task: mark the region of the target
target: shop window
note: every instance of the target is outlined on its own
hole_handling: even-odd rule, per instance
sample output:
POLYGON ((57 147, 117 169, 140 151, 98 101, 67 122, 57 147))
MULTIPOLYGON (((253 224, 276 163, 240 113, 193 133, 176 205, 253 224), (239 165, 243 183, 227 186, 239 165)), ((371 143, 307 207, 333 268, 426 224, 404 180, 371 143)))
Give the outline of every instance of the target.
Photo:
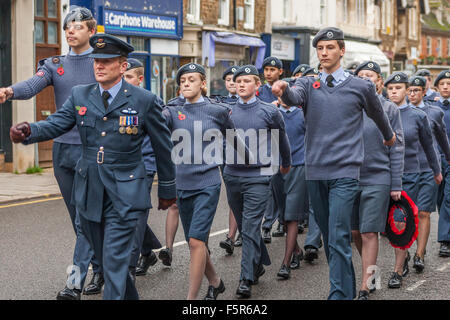
POLYGON ((229 67, 235 64, 237 62, 230 60, 220 60, 222 61, 217 61, 214 67, 210 68, 210 87, 209 89, 210 95, 217 95, 224 96, 228 95, 228 91, 226 90, 225 83, 222 78, 224 71, 229 67))
POLYGON ((229 0, 219 0, 219 15, 218 24, 221 25, 229 25, 229 19, 230 5, 229 0))
POLYGON ((245 12, 245 17, 244 28, 253 30, 254 28, 254 18, 255 4, 255 0, 244 0, 245 12))

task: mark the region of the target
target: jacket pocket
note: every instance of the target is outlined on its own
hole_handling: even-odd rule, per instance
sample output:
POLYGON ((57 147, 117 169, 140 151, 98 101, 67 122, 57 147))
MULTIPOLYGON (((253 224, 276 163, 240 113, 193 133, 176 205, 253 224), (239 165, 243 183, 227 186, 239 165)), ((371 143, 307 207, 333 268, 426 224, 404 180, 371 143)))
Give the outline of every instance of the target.
POLYGON ((146 179, 146 172, 143 164, 133 168, 118 168, 114 169, 114 176, 116 180, 117 192, 122 201, 127 204, 131 211, 144 210, 150 208, 150 196, 148 193, 148 183, 146 179))

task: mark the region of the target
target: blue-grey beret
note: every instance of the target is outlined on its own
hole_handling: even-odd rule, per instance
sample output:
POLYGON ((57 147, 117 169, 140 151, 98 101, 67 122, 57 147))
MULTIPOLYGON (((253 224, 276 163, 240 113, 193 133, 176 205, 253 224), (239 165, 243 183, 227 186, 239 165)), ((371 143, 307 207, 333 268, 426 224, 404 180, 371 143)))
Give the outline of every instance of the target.
POLYGON ((317 33, 313 40, 312 44, 314 48, 316 48, 319 41, 324 40, 328 41, 331 40, 344 40, 344 35, 343 31, 337 28, 333 27, 329 27, 321 30, 317 33))
POLYGON ((302 74, 309 68, 311 67, 307 64, 301 64, 295 68, 292 74, 294 76, 299 73, 303 73, 302 74))
POLYGON ((266 66, 275 67, 279 69, 282 69, 283 67, 282 63, 278 58, 274 57, 268 57, 264 59, 262 66, 262 68, 265 68, 266 66))
POLYGON ((120 39, 110 34, 99 33, 94 35, 90 38, 89 42, 93 50, 89 57, 99 59, 104 59, 117 57, 122 56, 127 57, 130 52, 134 51, 134 47, 120 39))
POLYGON ((362 63, 355 69, 354 74, 357 75, 362 70, 368 70, 376 72, 377 74, 381 74, 381 69, 378 63, 377 63, 373 61, 366 61, 362 63))
POLYGON ((303 72, 302 76, 305 77, 303 76, 313 75, 317 75, 319 73, 317 69, 315 68, 310 67, 308 68, 303 72))
POLYGON ((73 5, 69 7, 69 12, 64 19, 63 26, 64 31, 67 27, 67 24, 71 22, 75 21, 79 22, 93 19, 93 16, 90 10, 84 7, 76 6, 77 5, 73 5))
POLYGON ((426 87, 427 79, 421 76, 411 76, 409 80, 409 85, 412 86, 419 86, 424 88, 426 87))
POLYGON ((127 70, 130 70, 136 68, 143 67, 143 63, 140 60, 132 58, 128 58, 127 61, 128 63, 127 70))
POLYGON ((390 75, 387 79, 384 84, 386 86, 390 83, 408 83, 408 77, 405 73, 401 72, 394 72, 394 73, 390 75))
POLYGON ((239 67, 234 65, 232 66, 231 66, 224 71, 222 79, 225 80, 226 76, 231 75, 229 74, 234 74, 238 69, 239 67))
POLYGON ((450 79, 450 70, 445 70, 441 72, 440 72, 435 80, 434 85, 436 88, 439 84, 439 81, 443 79, 450 79))
POLYGON ((187 73, 199 73, 206 76, 206 73, 204 67, 198 64, 194 63, 188 63, 179 68, 179 69, 177 72, 176 81, 179 86, 180 84, 180 80, 181 76, 187 73))
POLYGON ((233 79, 234 83, 236 81, 237 77, 244 75, 252 75, 259 76, 259 73, 257 68, 253 65, 245 65, 241 67, 234 73, 233 79))
POLYGON ((415 76, 430 77, 431 77, 431 72, 427 69, 420 69, 422 70, 418 70, 415 74, 415 76))

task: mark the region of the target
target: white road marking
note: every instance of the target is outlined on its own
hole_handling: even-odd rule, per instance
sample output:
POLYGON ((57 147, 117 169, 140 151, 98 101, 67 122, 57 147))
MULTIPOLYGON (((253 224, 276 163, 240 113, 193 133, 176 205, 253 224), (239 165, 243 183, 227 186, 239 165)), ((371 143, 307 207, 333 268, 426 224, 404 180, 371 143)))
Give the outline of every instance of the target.
POLYGON ((438 268, 436 268, 438 269, 436 270, 441 272, 445 270, 450 266, 450 262, 447 263, 442 266, 438 268))
POLYGON ((425 280, 419 280, 421 281, 417 281, 417 282, 406 289, 408 291, 412 291, 416 289, 424 283, 427 281, 425 280))

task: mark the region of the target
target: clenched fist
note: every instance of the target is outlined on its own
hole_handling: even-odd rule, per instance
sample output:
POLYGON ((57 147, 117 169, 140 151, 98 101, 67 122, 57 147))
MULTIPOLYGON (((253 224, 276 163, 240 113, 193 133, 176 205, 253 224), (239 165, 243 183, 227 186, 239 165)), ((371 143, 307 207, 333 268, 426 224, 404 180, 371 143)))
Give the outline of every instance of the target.
POLYGON ((284 92, 288 85, 288 83, 284 81, 280 80, 274 83, 272 87, 272 92, 275 96, 280 97, 282 96, 284 92))
POLYGON ((0 88, 0 104, 3 103, 4 103, 9 99, 13 97, 13 89, 10 87, 6 88, 0 88))
POLYGON ((396 140, 396 134, 394 133, 392 138, 389 141, 383 140, 383 144, 390 147, 394 145, 396 140))
POLYGON ((31 133, 31 128, 28 122, 23 122, 11 127, 10 130, 10 138, 12 142, 16 143, 20 143, 24 141, 31 133))

